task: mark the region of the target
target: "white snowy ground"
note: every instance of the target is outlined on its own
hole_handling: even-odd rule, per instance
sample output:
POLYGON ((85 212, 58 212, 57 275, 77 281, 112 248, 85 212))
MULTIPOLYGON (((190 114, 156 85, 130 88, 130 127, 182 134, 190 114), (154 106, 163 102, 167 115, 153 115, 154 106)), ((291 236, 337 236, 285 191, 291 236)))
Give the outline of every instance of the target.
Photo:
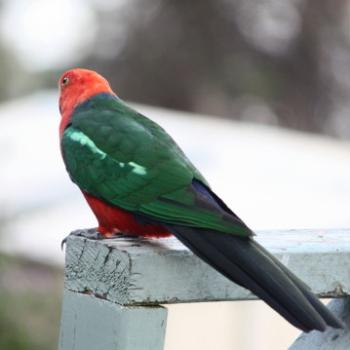
MULTIPOLYGON (((350 227, 350 216, 348 212, 350 200, 350 143, 337 141, 329 138, 264 126, 226 121, 210 117, 138 105, 137 109, 163 126, 175 139, 207 178, 216 192, 254 229, 326 227, 350 227)), ((1 188, 0 195, 1 215, 10 216, 17 213, 23 213, 8 224, 2 236, 0 249, 62 264, 64 255, 60 249, 60 240, 74 229, 95 226, 95 220, 77 189, 68 178, 59 152, 57 127, 60 119, 57 106, 57 95, 52 92, 43 92, 29 97, 14 101, 0 106, 0 151, 1 167, 0 178, 1 188)))

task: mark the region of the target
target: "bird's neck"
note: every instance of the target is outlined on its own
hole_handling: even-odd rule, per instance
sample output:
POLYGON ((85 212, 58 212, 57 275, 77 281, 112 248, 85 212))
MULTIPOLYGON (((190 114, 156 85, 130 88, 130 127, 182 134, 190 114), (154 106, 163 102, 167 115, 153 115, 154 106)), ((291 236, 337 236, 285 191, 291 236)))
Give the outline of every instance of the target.
POLYGON ((83 86, 78 87, 66 94, 61 94, 59 104, 61 116, 61 120, 59 128, 60 139, 61 138, 65 129, 69 123, 75 109, 78 105, 84 102, 90 98, 98 94, 103 93, 107 93, 115 96, 116 94, 112 91, 110 87, 100 83, 96 81, 96 83, 89 84, 89 89, 87 89, 83 86))

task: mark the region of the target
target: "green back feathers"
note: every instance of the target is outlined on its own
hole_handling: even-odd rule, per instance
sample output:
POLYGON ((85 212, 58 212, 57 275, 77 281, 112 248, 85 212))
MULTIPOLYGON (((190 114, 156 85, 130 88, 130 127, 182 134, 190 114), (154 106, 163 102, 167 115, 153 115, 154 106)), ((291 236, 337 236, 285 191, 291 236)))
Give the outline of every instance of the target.
POLYGON ((71 178, 83 191, 102 199, 109 203, 134 212, 148 216, 152 219, 168 223, 215 229, 221 231, 245 236, 250 234, 250 230, 226 213, 208 205, 200 206, 198 200, 197 195, 192 186, 193 178, 206 185, 205 180, 172 139, 160 126, 130 108, 120 99, 111 95, 101 94, 92 98, 78 107, 71 118, 71 122, 64 132, 61 143, 66 166, 71 178))

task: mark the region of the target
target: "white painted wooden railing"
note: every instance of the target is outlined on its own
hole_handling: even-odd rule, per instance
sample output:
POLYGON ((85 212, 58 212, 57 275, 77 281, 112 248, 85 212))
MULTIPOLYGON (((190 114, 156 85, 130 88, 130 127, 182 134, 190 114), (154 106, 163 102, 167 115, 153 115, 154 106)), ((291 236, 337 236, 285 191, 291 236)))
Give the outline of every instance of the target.
MULTIPOLYGON (((70 237, 67 242, 66 253, 65 282, 59 348, 61 350, 163 350, 168 311, 160 305, 171 303, 255 299, 254 295, 231 282, 199 259, 174 238, 154 240, 123 239, 94 241, 78 237, 70 237)), ((315 293, 322 297, 337 298, 331 302, 329 307, 346 323, 348 329, 342 330, 328 329, 325 333, 313 332, 300 336, 290 349, 296 350, 305 349, 309 350, 318 349, 337 350, 350 349, 350 302, 348 297, 350 293, 350 230, 292 230, 284 231, 258 232, 257 240, 309 285, 315 293)))

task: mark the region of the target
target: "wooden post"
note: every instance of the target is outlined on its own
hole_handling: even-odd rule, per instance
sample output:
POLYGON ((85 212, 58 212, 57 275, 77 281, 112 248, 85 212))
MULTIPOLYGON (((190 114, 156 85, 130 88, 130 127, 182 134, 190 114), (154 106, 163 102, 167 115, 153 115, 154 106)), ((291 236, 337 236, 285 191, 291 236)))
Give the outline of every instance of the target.
POLYGON ((300 336, 296 340, 288 350, 350 350, 350 298, 345 298, 343 299, 336 299, 331 301, 328 306, 330 310, 342 320, 346 326, 346 329, 337 329, 329 328, 324 332, 313 331, 309 333, 304 333, 300 336))
MULTIPOLYGON (((159 350, 163 349, 166 323, 166 310, 160 304, 183 302, 196 302, 226 300, 244 300, 256 298, 251 293, 228 280, 194 255, 174 238, 154 240, 128 239, 124 238, 95 241, 79 237, 72 236, 67 240, 65 275, 65 285, 59 350, 116 350, 159 350)), ((258 234, 257 240, 309 285, 314 292, 324 297, 342 297, 350 294, 349 268, 350 264, 350 233, 346 230, 299 230, 297 231, 280 231, 262 232, 258 234)))
POLYGON ((88 294, 65 291, 64 298, 62 316, 59 349, 64 350, 72 349, 79 350, 163 350, 164 344, 167 312, 166 309, 159 306, 148 307, 136 306, 130 307, 124 306, 101 299, 88 294))

